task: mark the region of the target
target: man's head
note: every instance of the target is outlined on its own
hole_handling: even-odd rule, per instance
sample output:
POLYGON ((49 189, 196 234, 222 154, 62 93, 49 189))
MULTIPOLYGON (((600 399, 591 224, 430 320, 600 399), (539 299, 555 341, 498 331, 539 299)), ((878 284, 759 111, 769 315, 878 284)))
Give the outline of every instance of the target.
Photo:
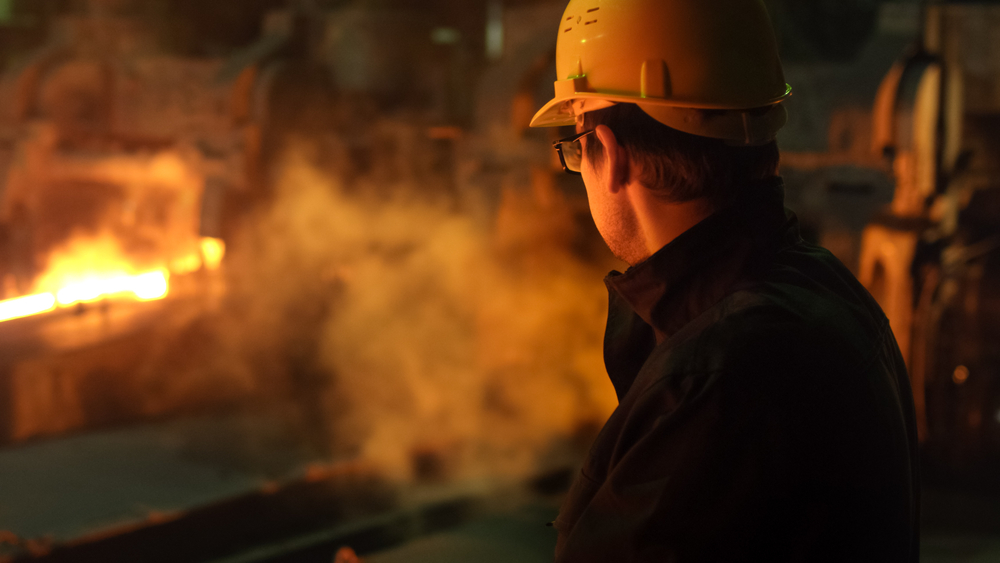
MULTIPOLYGON (((788 118, 781 103, 791 95, 791 87, 785 83, 774 34, 763 0, 570 0, 560 21, 556 45, 556 70, 555 97, 535 114, 531 127, 607 125, 642 168, 643 180, 669 200, 686 201, 704 194, 716 204, 731 199, 735 183, 774 173, 778 156, 773 140, 788 118)), ((600 155, 592 146, 591 158, 600 155)))
MULTIPOLYGON (((703 199, 716 209, 724 206, 736 198, 746 186, 771 177, 777 173, 779 154, 776 142, 772 141, 759 146, 734 146, 720 140, 681 132, 660 123, 633 104, 619 104, 583 114, 579 128, 583 131, 593 130, 602 125, 608 127, 629 158, 629 170, 635 180, 666 201, 677 203, 703 199)), ((600 167, 604 159, 604 146, 599 135, 591 135, 584 138, 585 158, 591 166, 600 167)))
POLYGON ((776 174, 779 155, 775 142, 750 147, 732 146, 722 141, 680 132, 659 123, 633 104, 621 104, 581 115, 577 125, 578 132, 591 132, 580 139, 582 150, 580 172, 586 185, 591 212, 599 231, 614 254, 631 265, 642 261, 661 246, 717 209, 729 204, 751 185, 776 174))
POLYGON ((535 127, 576 125, 579 132, 593 131, 579 141, 587 149, 580 163, 576 145, 558 143, 561 157, 573 156, 572 166, 581 165, 595 222, 613 251, 628 262, 647 257, 655 244, 670 240, 709 212, 732 201, 748 183, 776 174, 778 155, 774 137, 787 119, 782 103, 792 91, 785 83, 773 30, 762 0, 570 0, 558 27, 555 97, 537 113, 530 124, 535 127))

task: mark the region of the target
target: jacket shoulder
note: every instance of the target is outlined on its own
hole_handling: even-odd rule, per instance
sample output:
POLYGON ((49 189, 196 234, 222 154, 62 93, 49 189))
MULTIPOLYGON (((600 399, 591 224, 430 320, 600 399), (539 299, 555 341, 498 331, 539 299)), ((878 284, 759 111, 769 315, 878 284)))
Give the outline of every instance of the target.
POLYGON ((783 251, 769 268, 728 295, 662 344, 649 360, 659 359, 649 366, 662 373, 666 371, 705 373, 721 371, 746 371, 755 366, 772 370, 803 368, 813 364, 835 365, 844 370, 861 366, 878 354, 886 337, 891 338, 888 321, 877 304, 846 267, 824 249, 801 243, 783 251))

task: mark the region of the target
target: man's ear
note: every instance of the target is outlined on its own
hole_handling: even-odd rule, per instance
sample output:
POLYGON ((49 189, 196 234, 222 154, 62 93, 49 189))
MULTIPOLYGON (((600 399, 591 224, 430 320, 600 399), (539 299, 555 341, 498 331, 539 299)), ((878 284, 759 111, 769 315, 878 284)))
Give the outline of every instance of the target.
POLYGON ((611 192, 616 192, 623 188, 629 182, 629 159, 624 149, 618 142, 616 137, 610 128, 604 125, 598 125, 595 130, 595 134, 602 144, 603 160, 604 166, 602 172, 606 176, 607 184, 611 192))

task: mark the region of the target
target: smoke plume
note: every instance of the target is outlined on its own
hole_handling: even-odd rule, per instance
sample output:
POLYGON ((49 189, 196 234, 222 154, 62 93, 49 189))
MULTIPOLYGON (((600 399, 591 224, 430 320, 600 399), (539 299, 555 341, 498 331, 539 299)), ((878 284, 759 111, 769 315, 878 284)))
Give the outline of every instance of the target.
POLYGON ((378 191, 356 183, 349 190, 334 176, 321 171, 300 150, 291 152, 278 181, 274 200, 237 240, 229 263, 233 292, 247 303, 233 331, 244 354, 281 346, 280 358, 269 360, 274 371, 283 360, 298 364, 316 407, 326 421, 332 448, 374 462, 400 477, 491 473, 509 475, 536 471, 565 454, 574 436, 604 421, 617 402, 604 371, 601 349, 607 298, 601 280, 607 266, 578 258, 570 248, 576 227, 564 197, 541 180, 534 188, 504 190, 495 221, 486 224, 454 210, 455 204, 410 186, 378 191))

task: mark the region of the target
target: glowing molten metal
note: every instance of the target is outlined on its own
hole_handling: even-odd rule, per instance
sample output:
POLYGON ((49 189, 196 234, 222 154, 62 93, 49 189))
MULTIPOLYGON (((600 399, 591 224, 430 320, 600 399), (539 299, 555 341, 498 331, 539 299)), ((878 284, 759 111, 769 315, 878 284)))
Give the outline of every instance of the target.
MULTIPOLYGON (((116 242, 107 236, 94 239, 75 241, 51 257, 48 271, 39 278, 33 294, 0 301, 0 322, 41 314, 80 303, 90 303, 109 298, 121 298, 149 301, 165 298, 168 294, 170 271, 164 267, 135 274, 127 258, 123 256, 116 242)), ((200 253, 196 252, 173 262, 170 269, 175 273, 183 274, 201 269, 214 270, 219 267, 225 254, 225 244, 219 239, 203 238, 200 243, 200 253)))
POLYGON ((50 293, 33 295, 0 301, 0 322, 25 317, 50 311, 54 309, 56 304, 56 298, 50 293))
POLYGON ((168 273, 162 269, 137 275, 115 275, 111 277, 96 277, 62 287, 56 294, 56 299, 60 306, 68 306, 76 303, 97 301, 102 298, 120 294, 133 294, 137 299, 145 301, 164 298, 168 291, 168 273))
POLYGON ((79 303, 93 302, 108 297, 119 295, 130 295, 141 301, 147 301, 161 299, 167 295, 169 286, 168 282, 169 274, 164 269, 135 275, 116 275, 109 277, 93 277, 80 282, 68 285, 54 293, 42 293, 0 301, 0 322, 16 319, 52 311, 58 306, 66 307, 79 303))

